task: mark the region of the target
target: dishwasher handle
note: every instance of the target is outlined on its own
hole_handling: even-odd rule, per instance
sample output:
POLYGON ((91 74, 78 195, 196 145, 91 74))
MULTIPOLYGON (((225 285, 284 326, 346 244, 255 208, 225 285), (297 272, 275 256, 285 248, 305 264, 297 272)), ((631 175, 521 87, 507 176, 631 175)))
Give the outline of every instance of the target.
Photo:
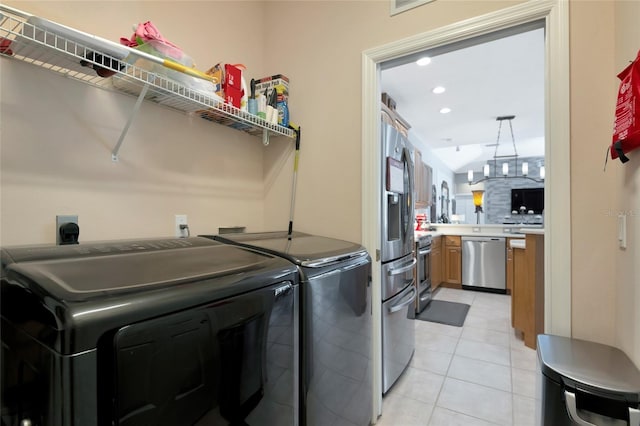
POLYGON ((503 242, 507 240, 503 237, 463 237, 462 239, 462 243, 468 242, 479 243, 503 242))

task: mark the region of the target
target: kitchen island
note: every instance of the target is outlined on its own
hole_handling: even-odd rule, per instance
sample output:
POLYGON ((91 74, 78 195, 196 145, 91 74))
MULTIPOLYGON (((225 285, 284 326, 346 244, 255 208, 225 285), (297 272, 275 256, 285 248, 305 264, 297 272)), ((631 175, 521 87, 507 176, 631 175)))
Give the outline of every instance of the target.
POLYGON ((536 336, 544 332, 544 234, 536 230, 526 232, 524 241, 512 241, 511 245, 513 252, 513 264, 512 319, 513 328, 523 333, 524 342, 526 346, 536 350, 536 336))
POLYGON ((506 292, 511 295, 511 318, 513 328, 522 334, 526 346, 535 349, 536 335, 544 332, 544 229, 540 226, 506 225, 471 225, 433 224, 434 231, 416 231, 416 237, 427 235, 432 237, 431 253, 430 257, 432 289, 434 292, 439 286, 462 289, 462 250, 461 239, 466 236, 489 237, 499 237, 506 238, 505 256, 506 260, 506 292))
POLYGON ((432 224, 431 227, 436 229, 431 231, 421 230, 415 232, 416 238, 429 234, 432 238, 431 265, 431 273, 432 289, 434 290, 441 286, 460 289, 462 285, 462 251, 461 238, 470 236, 479 237, 495 237, 506 238, 506 244, 507 248, 505 253, 507 265, 506 278, 506 293, 511 294, 513 279, 512 268, 509 268, 511 253, 509 242, 513 240, 525 240, 525 232, 545 232, 541 226, 523 225, 469 225, 447 224, 432 224))

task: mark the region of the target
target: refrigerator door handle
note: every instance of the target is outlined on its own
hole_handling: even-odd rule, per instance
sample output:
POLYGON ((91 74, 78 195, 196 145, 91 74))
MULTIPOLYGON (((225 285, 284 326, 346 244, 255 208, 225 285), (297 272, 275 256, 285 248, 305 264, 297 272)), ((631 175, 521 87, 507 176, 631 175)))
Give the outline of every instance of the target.
POLYGON ((398 275, 410 270, 411 269, 416 265, 417 261, 414 257, 410 263, 400 268, 396 269, 391 269, 387 272, 389 276, 393 276, 398 275))
POLYGON ((408 299, 404 301, 397 305, 392 306, 388 310, 389 314, 397 312, 401 310, 405 307, 415 302, 415 300, 417 293, 415 286, 412 286, 410 295, 408 299))

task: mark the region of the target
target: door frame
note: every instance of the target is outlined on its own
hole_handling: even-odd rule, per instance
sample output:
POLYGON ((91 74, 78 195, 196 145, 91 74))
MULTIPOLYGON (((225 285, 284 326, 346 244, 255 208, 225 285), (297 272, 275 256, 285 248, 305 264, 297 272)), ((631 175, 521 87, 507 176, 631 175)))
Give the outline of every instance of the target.
POLYGON ((372 352, 374 370, 373 375, 373 423, 382 412, 381 357, 381 326, 380 273, 381 215, 380 211, 381 155, 379 148, 380 122, 380 63, 429 49, 540 20, 545 21, 545 150, 546 182, 544 219, 545 231, 545 332, 565 336, 571 336, 571 238, 570 215, 570 139, 569 5, 567 0, 542 0, 526 2, 363 51, 362 64, 362 242, 373 259, 372 278, 373 319, 372 352))

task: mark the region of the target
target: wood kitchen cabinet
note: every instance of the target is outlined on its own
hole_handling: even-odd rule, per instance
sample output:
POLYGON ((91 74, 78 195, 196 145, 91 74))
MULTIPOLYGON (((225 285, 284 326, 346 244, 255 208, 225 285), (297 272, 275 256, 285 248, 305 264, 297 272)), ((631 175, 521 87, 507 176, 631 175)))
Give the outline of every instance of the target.
POLYGON ((414 168, 415 188, 416 192, 415 197, 415 205, 416 209, 425 209, 431 205, 432 169, 423 162, 421 153, 419 150, 415 150, 414 157, 414 161, 415 165, 414 168))
POLYGON ((432 290, 435 291, 439 287, 443 280, 442 277, 443 262, 442 251, 442 239, 441 235, 436 237, 432 238, 431 254, 430 253, 431 272, 432 290))
POLYGON ((518 248, 513 248, 513 267, 512 310, 512 326, 523 333, 525 345, 536 350, 536 339, 537 335, 544 332, 544 236, 527 234, 524 249, 518 248))
POLYGON ((461 240, 461 236, 444 236, 444 282, 451 285, 456 288, 461 288, 462 263, 461 240))

